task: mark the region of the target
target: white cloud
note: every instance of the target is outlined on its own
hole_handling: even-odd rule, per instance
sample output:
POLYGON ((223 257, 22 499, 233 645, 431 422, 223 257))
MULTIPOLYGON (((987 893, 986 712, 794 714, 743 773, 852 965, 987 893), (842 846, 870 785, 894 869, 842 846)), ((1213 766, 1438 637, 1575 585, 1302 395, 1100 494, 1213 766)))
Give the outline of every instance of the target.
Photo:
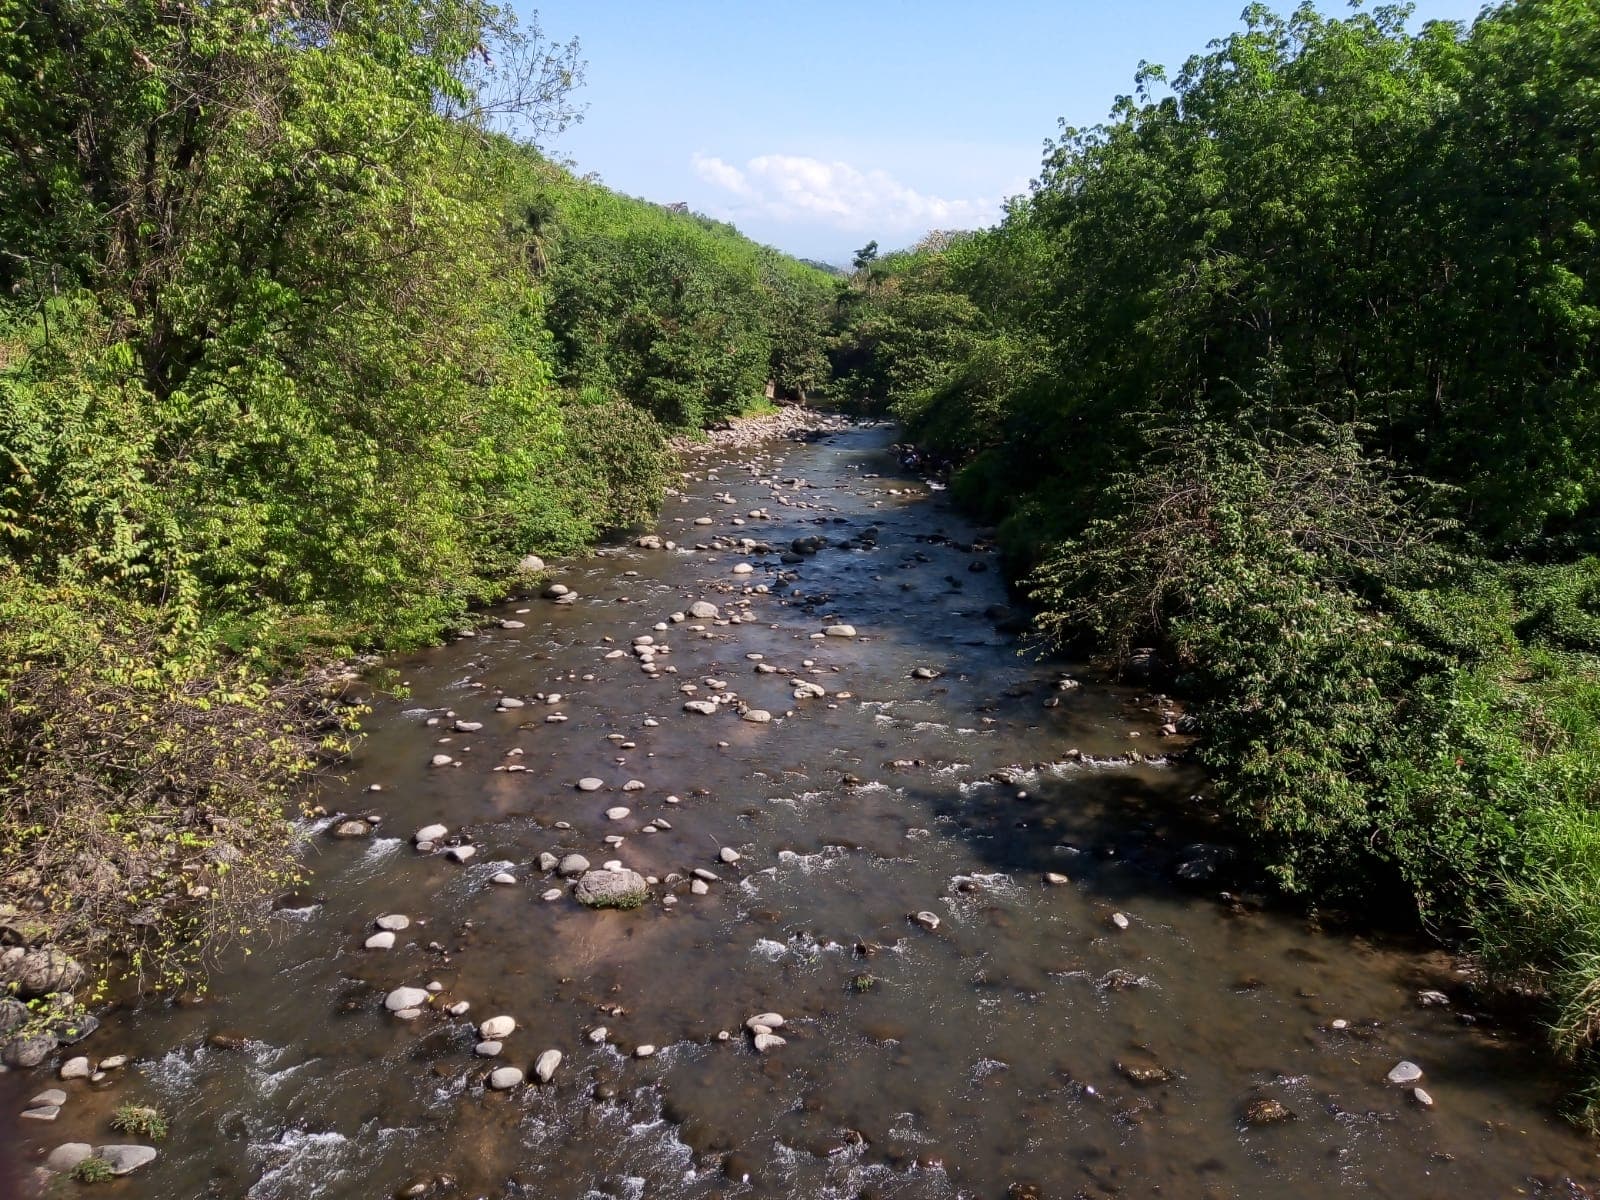
POLYGON ((737 198, 730 206, 732 216, 760 215, 779 221, 816 223, 851 232, 919 233, 936 228, 970 228, 994 222, 1000 214, 1000 202, 992 199, 949 199, 920 192, 879 169, 864 171, 842 161, 828 162, 805 156, 772 154, 751 158, 742 169, 716 157, 696 153, 691 162, 699 177, 737 198))
POLYGON ((746 196, 751 195, 751 190, 742 171, 718 158, 695 153, 692 157, 692 163, 696 172, 701 178, 737 195, 746 196))

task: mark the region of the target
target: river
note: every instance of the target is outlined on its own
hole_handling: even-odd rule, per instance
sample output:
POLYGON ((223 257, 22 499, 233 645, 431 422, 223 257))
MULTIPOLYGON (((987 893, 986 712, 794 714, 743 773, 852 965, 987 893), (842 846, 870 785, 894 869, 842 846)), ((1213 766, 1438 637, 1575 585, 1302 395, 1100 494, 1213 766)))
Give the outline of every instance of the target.
POLYGON ((478 635, 389 662, 409 688, 403 699, 378 695, 353 762, 318 794, 328 812, 382 817, 374 838, 340 840, 312 827, 309 893, 276 911, 271 937, 227 953, 206 1001, 111 1014, 84 1054, 134 1056, 102 1091, 81 1090, 35 1144, 105 1140, 109 1109, 128 1099, 160 1105, 173 1124, 158 1161, 116 1186, 125 1197, 309 1200, 433 1194, 534 1199, 1101 1197, 1239 1198, 1577 1196, 1597 1179, 1596 1150, 1553 1112, 1562 1085, 1535 1038, 1498 1024, 1450 957, 1401 940, 1327 930, 1273 907, 1192 846, 1219 840, 1192 799, 1203 779, 1165 756, 1188 741, 1161 734, 1177 710, 1143 690, 1021 653, 995 608, 1008 602, 994 553, 937 489, 897 465, 889 426, 848 425, 815 438, 691 452, 658 529, 677 551, 624 544, 555 568, 576 601, 529 598, 497 608, 478 635), (537 859, 544 852, 619 861, 659 881, 635 911, 590 911, 537 859), (417 1020, 396 1019, 383 1003, 392 988, 442 986, 417 1020), (476 1056, 477 1023, 503 1013, 518 1023, 495 1060, 476 1056), (716 546, 743 537, 782 551, 812 535, 829 544, 786 565, 776 553, 716 546), (1420 1065, 1431 1108, 1385 1077, 1401 1059, 1420 1065), (746 1019, 780 1013, 783 1044, 757 1052, 746 1019), (409 916, 392 950, 363 949, 380 915, 409 916), (489 1071, 511 1065, 530 1081, 501 1093, 485 1086, 489 1071), (431 854, 414 850, 412 832, 437 822, 450 832, 431 854), (549 1048, 564 1055, 549 1084, 534 1082, 533 1062, 549 1048), (697 600, 719 605, 718 619, 671 621, 697 600), (684 701, 732 693, 710 716, 683 710, 684 701), (770 724, 741 719, 740 703, 772 713, 770 724), (463 840, 477 850, 464 864, 443 852, 463 840), (816 636, 846 622, 857 637, 816 636), (827 693, 794 699, 797 681, 827 693))

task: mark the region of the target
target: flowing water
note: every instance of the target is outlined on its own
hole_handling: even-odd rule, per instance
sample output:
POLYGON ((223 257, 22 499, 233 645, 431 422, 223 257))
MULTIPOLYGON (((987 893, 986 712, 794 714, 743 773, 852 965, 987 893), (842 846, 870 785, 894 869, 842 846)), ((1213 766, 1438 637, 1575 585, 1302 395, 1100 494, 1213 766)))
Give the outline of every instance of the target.
POLYGON ((1205 833, 1190 796, 1201 783, 1191 768, 1166 762, 1168 705, 1133 685, 1059 686, 1067 667, 1024 656, 995 620, 1005 589, 983 540, 927 483, 899 468, 888 427, 848 426, 823 437, 693 453, 659 528, 680 550, 619 547, 558 568, 576 602, 525 599, 488 615, 520 623, 392 662, 410 686, 406 699, 379 699, 351 769, 319 797, 329 812, 382 815, 374 839, 312 838, 313 895, 276 913, 272 941, 230 956, 207 1002, 114 1016, 84 1051, 136 1055, 108 1090, 77 1094, 38 1145, 105 1140, 106 1113, 126 1099, 160 1104, 174 1125, 158 1161, 116 1187, 133 1197, 361 1198, 424 1194, 576 1200, 723 1197, 1253 1197, 1578 1195, 1597 1178, 1595 1150, 1550 1110, 1561 1089, 1534 1040, 1488 1020, 1450 960, 1402 945, 1325 932, 1245 898, 1227 876, 1184 884, 1173 877, 1205 833), (544 851, 620 861, 660 881, 636 911, 585 910, 537 860, 544 851), (565 1055, 551 1082, 491 1092, 484 1076, 556 1048, 565 1055), (478 850, 466 864, 412 849, 411 832, 436 821, 478 850), (383 1008, 390 989, 437 982, 443 989, 419 1020, 398 1020, 383 1008), (475 1058, 476 1022, 503 1013, 519 1022, 497 1060, 475 1058), (780 550, 816 534, 831 544, 797 563, 715 544, 746 536, 780 550), (775 720, 683 711, 685 699, 730 692, 775 720), (785 1044, 758 1054, 743 1023, 765 1010, 782 1013, 785 1044), (1401 1058, 1421 1065, 1432 1109, 1385 1077, 1401 1058), (362 949, 379 915, 411 916, 392 951, 362 949), (648 673, 630 647, 640 634, 667 645, 648 673), (698 599, 720 605, 720 619, 668 621, 698 599), (1246 1110, 1276 1100, 1290 1119, 1254 1125, 1246 1110), (857 638, 814 637, 837 621, 855 626, 857 638), (794 700, 796 681, 816 681, 828 695, 794 700), (687 873, 698 867, 719 877, 697 895, 687 873), (1451 1004, 1420 1006, 1422 989, 1443 990, 1451 1004))

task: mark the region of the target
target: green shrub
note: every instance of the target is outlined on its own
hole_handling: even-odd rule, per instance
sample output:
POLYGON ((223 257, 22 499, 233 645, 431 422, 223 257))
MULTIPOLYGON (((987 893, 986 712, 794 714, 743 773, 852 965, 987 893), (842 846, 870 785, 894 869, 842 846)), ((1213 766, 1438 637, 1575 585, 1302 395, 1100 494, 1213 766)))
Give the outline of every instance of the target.
POLYGON ((169 1132, 167 1120, 158 1108, 124 1103, 116 1109, 110 1121, 111 1128, 118 1133, 157 1141, 164 1140, 169 1132))

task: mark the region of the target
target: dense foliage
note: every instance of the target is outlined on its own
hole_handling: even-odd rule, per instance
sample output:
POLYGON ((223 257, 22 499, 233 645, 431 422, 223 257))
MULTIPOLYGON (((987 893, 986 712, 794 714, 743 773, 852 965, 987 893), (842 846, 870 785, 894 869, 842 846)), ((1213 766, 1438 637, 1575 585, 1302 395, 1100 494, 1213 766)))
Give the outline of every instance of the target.
POLYGON ((1509 0, 1465 28, 1438 22, 1410 32, 1402 6, 1327 19, 1308 5, 1285 17, 1252 5, 1240 30, 1168 75, 1147 64, 1104 126, 1061 131, 1033 188, 994 230, 897 255, 861 257, 834 356, 855 397, 891 406, 928 450, 954 464, 953 490, 999 524, 1011 567, 1043 605, 1042 630, 1057 642, 1093 640, 1112 662, 1128 645, 1155 645, 1201 715, 1220 805, 1255 841, 1284 887, 1311 897, 1368 898, 1404 889, 1424 922, 1477 944, 1506 975, 1540 981, 1550 994, 1557 1045, 1593 1070, 1600 1060, 1600 408, 1600 4, 1595 0, 1509 0))
POLYGON ((525 555, 567 552, 648 514, 660 498, 666 435, 760 405, 766 385, 793 394, 815 385, 834 281, 699 217, 614 195, 544 160, 525 139, 573 119, 578 53, 480 0, 340 3, 0 0, 0 787, 0 914, 9 935, 122 958, 149 977, 176 976, 208 927, 240 928, 244 909, 294 874, 282 790, 350 721, 272 672, 312 654, 419 643, 461 618, 469 603, 502 594, 525 555))

